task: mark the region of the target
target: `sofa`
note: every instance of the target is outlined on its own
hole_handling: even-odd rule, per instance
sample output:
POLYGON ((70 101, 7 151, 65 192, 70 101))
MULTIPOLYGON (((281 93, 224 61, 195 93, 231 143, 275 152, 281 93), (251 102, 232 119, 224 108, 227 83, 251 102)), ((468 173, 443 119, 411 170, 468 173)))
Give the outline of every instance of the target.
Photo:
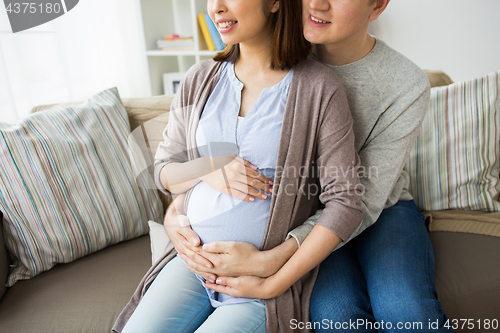
MULTIPOLYGON (((145 235, 134 239, 116 244, 67 264, 59 264, 31 279, 19 281, 9 289, 0 284, 0 332, 109 332, 115 320, 133 293, 142 277, 151 265, 151 251, 150 238, 145 235)), ((459 328, 454 332, 482 332, 484 328, 478 329, 479 320, 483 326, 485 320, 500 320, 500 238, 468 233, 433 231, 430 236, 434 249, 436 264, 435 281, 440 301, 444 310, 451 320, 458 320, 459 328), (470 319, 475 325, 471 330, 470 319), (463 319, 468 321, 463 325, 463 319)), ((129 117, 132 130, 141 126, 146 122, 160 115, 168 113, 172 96, 156 96, 156 97, 137 99, 122 99, 129 117)), ((9 271, 10 259, 5 247, 4 238, 0 235, 0 280, 5 282, 9 271)), ((451 80, 441 71, 431 71, 427 73, 432 86, 441 86, 450 84, 451 80)), ((148 138, 148 145, 153 148, 161 139, 161 128, 160 137, 148 138)), ((50 106, 35 107, 32 112, 42 112, 50 106)), ((165 209, 170 202, 163 195, 162 199, 165 209)), ((158 123, 158 128, 164 127, 167 123, 158 123)))

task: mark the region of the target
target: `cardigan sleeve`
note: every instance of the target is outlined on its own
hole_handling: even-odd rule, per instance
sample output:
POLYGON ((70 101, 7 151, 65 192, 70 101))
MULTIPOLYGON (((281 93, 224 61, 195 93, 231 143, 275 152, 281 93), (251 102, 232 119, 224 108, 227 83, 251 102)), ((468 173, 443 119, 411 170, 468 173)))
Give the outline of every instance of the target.
POLYGON ((160 177, 160 173, 163 167, 169 163, 175 162, 182 163, 188 161, 186 137, 187 127, 186 119, 187 110, 182 105, 182 101, 184 97, 186 86, 183 79, 179 91, 175 96, 171 105, 168 124, 163 133, 163 142, 160 142, 155 156, 154 171, 154 178, 157 188, 164 193, 171 196, 171 192, 166 189, 161 182, 160 177))
POLYGON ((360 160, 355 148, 355 141, 353 127, 353 121, 350 113, 344 88, 340 86, 334 93, 326 107, 318 134, 316 163, 319 169, 319 179, 321 186, 320 200, 325 206, 322 214, 315 223, 330 229, 344 241, 348 239, 361 222, 363 215, 363 210, 361 202, 362 187, 359 180, 358 171, 360 160))

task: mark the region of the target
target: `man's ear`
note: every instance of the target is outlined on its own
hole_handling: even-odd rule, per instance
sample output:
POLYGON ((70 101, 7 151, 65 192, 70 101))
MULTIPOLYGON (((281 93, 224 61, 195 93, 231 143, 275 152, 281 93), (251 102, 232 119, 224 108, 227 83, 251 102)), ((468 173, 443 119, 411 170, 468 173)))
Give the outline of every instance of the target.
POLYGON ((273 3, 273 4, 271 8, 271 13, 276 13, 279 9, 279 0, 275 0, 273 3))
POLYGON ((369 19, 373 21, 374 20, 375 20, 384 12, 388 5, 390 1, 391 0, 377 0, 374 5, 374 7, 371 14, 370 15, 369 19))

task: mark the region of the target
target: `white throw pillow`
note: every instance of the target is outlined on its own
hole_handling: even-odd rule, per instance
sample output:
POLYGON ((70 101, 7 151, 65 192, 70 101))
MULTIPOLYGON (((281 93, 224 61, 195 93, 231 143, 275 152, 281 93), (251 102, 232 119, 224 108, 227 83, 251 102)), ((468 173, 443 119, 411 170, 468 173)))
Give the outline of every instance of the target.
POLYGON ((153 264, 161 259, 165 249, 170 241, 163 225, 154 221, 149 221, 148 223, 150 231, 149 232, 151 242, 152 262, 153 264))

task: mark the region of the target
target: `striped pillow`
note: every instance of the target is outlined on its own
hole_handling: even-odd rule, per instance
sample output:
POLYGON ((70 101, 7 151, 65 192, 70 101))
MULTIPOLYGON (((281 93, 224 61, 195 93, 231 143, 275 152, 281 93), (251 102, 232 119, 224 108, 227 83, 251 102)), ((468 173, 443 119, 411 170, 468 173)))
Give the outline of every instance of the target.
POLYGON ((500 212, 499 194, 500 190, 499 170, 500 132, 500 71, 477 79, 453 84, 443 87, 432 88, 429 112, 423 121, 420 134, 410 154, 406 169, 410 176, 410 190, 419 208, 428 211, 454 209, 476 210, 500 212))
POLYGON ((7 247, 14 259, 14 264, 7 282, 10 287, 18 280, 30 278, 53 267, 57 263, 66 263, 101 249, 109 245, 140 236, 148 232, 148 220, 162 222, 162 207, 157 191, 138 184, 132 170, 128 142, 130 130, 127 114, 121 102, 117 89, 113 88, 97 94, 83 104, 73 106, 57 107, 32 115, 16 124, 0 123, 0 210, 5 214, 4 233, 7 247))

